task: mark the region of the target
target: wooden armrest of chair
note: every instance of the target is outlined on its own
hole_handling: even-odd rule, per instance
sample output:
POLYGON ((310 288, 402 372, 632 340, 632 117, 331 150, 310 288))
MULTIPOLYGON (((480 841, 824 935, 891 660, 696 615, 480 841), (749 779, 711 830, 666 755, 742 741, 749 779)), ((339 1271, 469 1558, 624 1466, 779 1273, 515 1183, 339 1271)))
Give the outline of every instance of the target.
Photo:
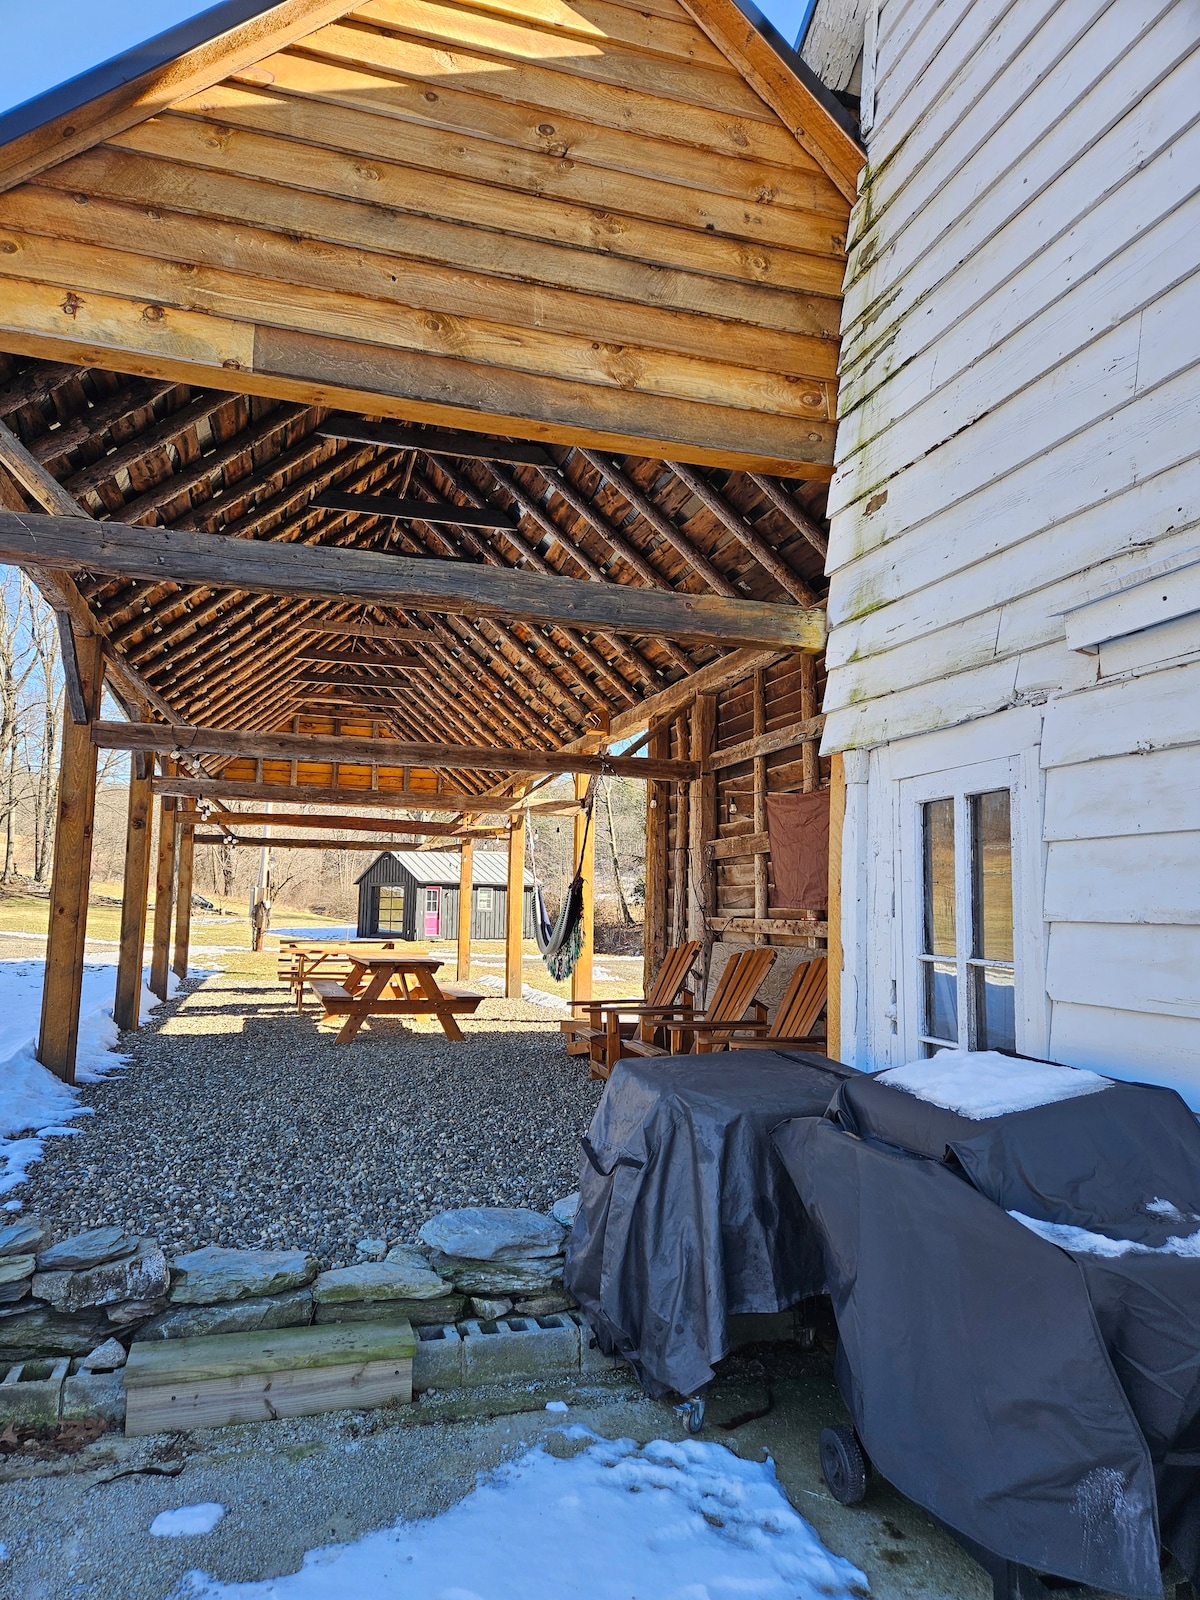
POLYGON ((626 999, 614 999, 574 1000, 567 1001, 568 1006, 572 1009, 588 1010, 618 1008, 630 1008, 640 1005, 642 1001, 634 997, 626 999))

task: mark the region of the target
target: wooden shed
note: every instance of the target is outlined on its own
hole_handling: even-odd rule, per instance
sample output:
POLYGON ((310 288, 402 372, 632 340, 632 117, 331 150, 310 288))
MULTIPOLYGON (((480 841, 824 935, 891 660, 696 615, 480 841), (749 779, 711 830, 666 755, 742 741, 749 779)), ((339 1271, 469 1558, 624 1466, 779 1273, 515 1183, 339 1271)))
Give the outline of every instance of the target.
MULTIPOLYGON (((393 934, 407 940, 456 939, 459 931, 460 885, 460 858, 455 852, 415 851, 383 851, 356 880, 359 892, 357 932, 360 939, 393 934)), ((502 940, 505 936, 507 920, 507 857, 499 852, 483 851, 473 854, 471 938, 478 940, 502 940)), ((522 938, 535 937, 535 886, 531 873, 525 869, 523 893, 522 938)))
MULTIPOLYGON (((234 836, 263 800, 305 827, 301 803, 360 814, 386 808, 412 841, 499 825, 509 832, 508 884, 521 886, 526 807, 552 774, 574 774, 575 857, 591 855, 579 802, 596 773, 640 777, 649 787, 647 966, 684 927, 705 946, 749 940, 824 949, 824 919, 773 902, 765 820, 768 793, 818 789, 826 486, 832 473, 845 234, 861 156, 852 119, 752 8, 726 0, 230 0, 0 121, 0 560, 26 565, 61 616, 69 690, 41 1060, 71 1077, 97 750, 135 752, 117 1019, 135 1020, 148 876, 156 876, 153 983, 165 988, 176 875, 175 966, 187 967, 187 883, 195 837, 234 836), (151 802, 162 806, 162 849, 153 864, 144 843, 151 802), (128 720, 100 718, 104 683, 128 720)), ((506 983, 519 994, 523 892, 508 895, 506 983)), ((576 998, 591 992, 587 940, 573 979, 576 998)))

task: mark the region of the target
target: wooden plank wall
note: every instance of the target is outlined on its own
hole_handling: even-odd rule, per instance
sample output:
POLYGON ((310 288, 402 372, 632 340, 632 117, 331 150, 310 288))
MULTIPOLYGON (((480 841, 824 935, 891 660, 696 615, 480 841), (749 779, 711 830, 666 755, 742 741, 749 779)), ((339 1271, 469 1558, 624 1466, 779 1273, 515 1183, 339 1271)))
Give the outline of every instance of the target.
POLYGON ((427 0, 368 0, 345 18, 0 196, 0 335, 10 348, 141 351, 156 375, 182 376, 188 364, 272 380, 271 393, 309 401, 338 393, 404 397, 406 416, 453 421, 455 406, 541 437, 604 442, 685 459, 830 474, 838 327, 848 201, 676 0, 482 0, 471 6, 427 0))

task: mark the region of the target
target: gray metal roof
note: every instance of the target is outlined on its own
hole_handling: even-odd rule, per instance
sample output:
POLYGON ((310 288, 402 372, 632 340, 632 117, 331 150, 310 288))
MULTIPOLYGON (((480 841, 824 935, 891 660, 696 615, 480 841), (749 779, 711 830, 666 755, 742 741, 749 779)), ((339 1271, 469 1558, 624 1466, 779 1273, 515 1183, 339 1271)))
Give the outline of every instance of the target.
MULTIPOLYGON (((432 851, 385 851, 372 862, 372 867, 384 856, 389 856, 400 864, 418 884, 433 886, 458 886, 460 873, 460 855, 456 852, 432 851)), ((475 851, 473 857, 472 881, 474 886, 492 886, 505 887, 507 883, 507 853, 475 851)), ((533 874, 526 868, 524 872, 524 887, 534 887, 533 874)))

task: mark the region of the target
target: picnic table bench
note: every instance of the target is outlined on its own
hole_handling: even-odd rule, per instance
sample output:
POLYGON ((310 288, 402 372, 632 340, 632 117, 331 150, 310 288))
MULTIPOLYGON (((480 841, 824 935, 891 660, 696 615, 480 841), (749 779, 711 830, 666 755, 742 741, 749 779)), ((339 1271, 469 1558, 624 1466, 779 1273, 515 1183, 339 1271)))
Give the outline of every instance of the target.
POLYGON ((342 979, 349 975, 351 959, 354 953, 384 953, 394 951, 397 940, 355 941, 290 941, 280 946, 277 970, 278 981, 287 983, 295 995, 297 1012, 303 1012, 305 985, 311 975, 342 979))
POLYGON ((440 985, 435 975, 442 962, 439 958, 402 952, 368 954, 364 952, 349 955, 351 969, 344 979, 310 974, 305 980, 320 1000, 326 1016, 341 1016, 345 1018, 335 1043, 348 1043, 370 1017, 391 1015, 436 1016, 448 1038, 461 1041, 464 1037, 455 1016, 473 1014, 485 996, 466 985, 455 983, 440 985))

